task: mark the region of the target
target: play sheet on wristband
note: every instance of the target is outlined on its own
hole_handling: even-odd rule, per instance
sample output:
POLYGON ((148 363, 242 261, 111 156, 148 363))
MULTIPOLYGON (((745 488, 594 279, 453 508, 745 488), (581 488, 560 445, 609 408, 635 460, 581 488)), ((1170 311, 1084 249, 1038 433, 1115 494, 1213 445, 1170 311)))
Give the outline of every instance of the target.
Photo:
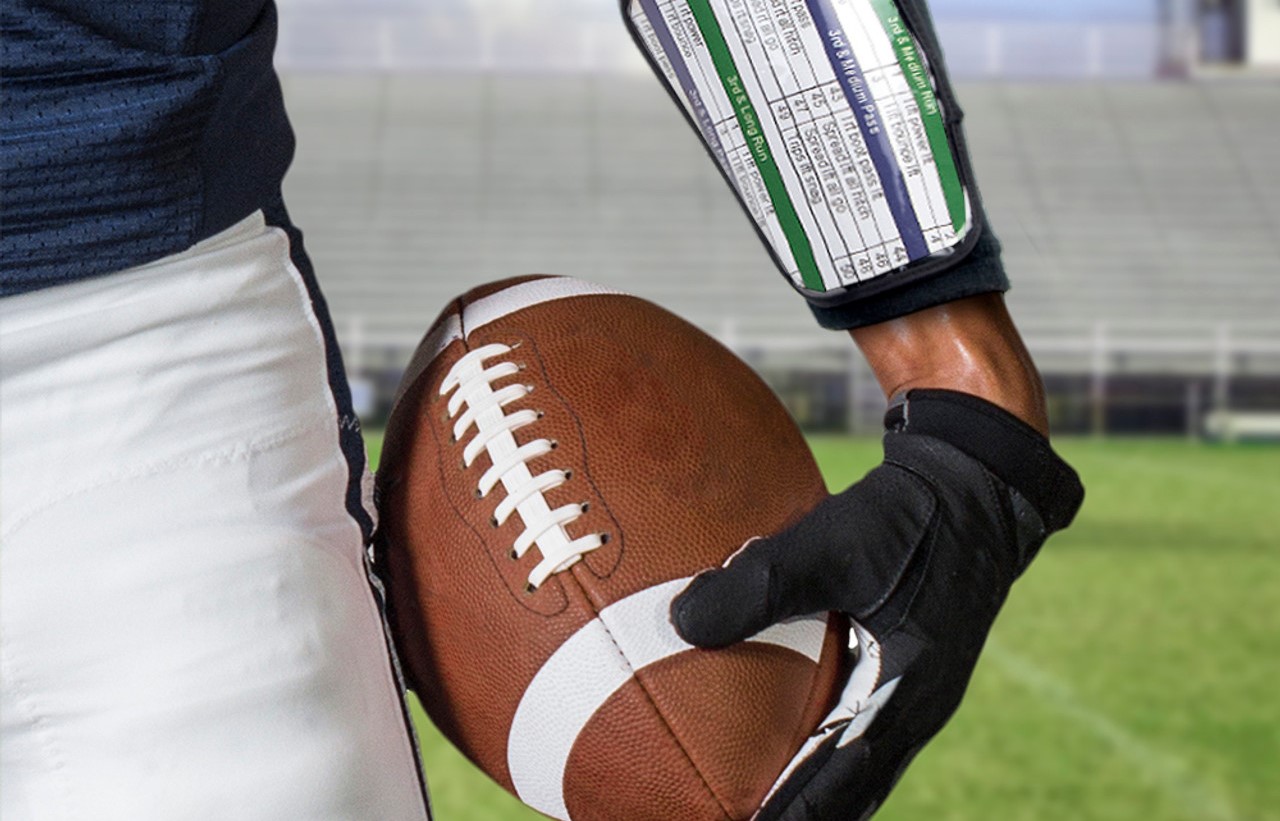
POLYGON ((823 292, 870 280, 959 245, 970 224, 970 201, 959 175, 925 56, 891 0, 630 0, 629 13, 640 37, 796 285, 823 292))

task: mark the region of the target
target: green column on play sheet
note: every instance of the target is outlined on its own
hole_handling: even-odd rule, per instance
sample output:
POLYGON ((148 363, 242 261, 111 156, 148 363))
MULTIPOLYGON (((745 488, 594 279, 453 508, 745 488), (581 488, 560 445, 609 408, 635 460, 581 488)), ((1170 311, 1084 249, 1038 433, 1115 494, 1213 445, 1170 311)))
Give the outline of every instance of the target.
POLYGON ((702 35, 763 182, 806 288, 816 291, 826 291, 807 233, 800 220, 767 140, 761 128, 759 115, 744 87, 737 67, 722 31, 708 0, 687 0, 702 35))
POLYGON ((893 0, 869 0, 888 35, 918 106, 943 189, 951 223, 957 234, 966 222, 965 196, 947 134, 941 108, 928 71, 920 56, 915 42, 893 0))

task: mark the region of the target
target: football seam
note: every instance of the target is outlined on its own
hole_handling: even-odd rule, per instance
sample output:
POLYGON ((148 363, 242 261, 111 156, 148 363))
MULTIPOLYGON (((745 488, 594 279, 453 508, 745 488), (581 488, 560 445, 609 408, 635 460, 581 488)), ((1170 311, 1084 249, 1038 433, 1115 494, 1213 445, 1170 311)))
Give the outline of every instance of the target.
POLYGON ((537 362, 546 389, 555 395, 573 423, 582 449, 582 473, 608 517, 613 523, 618 533, 617 558, 608 571, 602 574, 597 572, 590 564, 592 553, 583 558, 583 563, 590 572, 599 579, 607 579, 611 577, 623 560, 626 554, 625 540, 622 535, 621 525, 593 476, 588 457, 588 443, 581 419, 573 409, 571 403, 556 387, 550 378, 545 361, 532 334, 526 331, 516 331, 527 341, 537 362))
MULTIPOLYGON (((565 572, 572 580, 596 619, 602 626, 611 644, 625 664, 645 701, 687 761, 708 794, 720 809, 726 819, 732 819, 732 815, 722 799, 711 786, 686 745, 661 709, 630 659, 616 639, 611 630, 601 617, 601 611, 593 600, 591 594, 576 575, 571 572, 565 572)), ((583 448, 583 469, 596 492, 618 527, 619 551, 619 565, 626 545, 626 537, 621 525, 614 516, 604 495, 591 478, 589 448, 581 419, 572 405, 555 387, 546 370, 539 352, 538 357, 546 386, 556 394, 578 430, 583 448)))
POLYGON ((671 738, 708 794, 720 809, 725 819, 732 821, 732 816, 720 797, 707 781, 705 776, 683 741, 667 719, 650 692, 648 687, 641 679, 637 670, 614 636, 611 630, 601 617, 600 611, 590 597, 589 593, 575 576, 572 581, 577 585, 587 604, 595 615, 595 620, 600 623, 611 644, 631 674, 629 681, 634 681, 642 696, 658 719, 661 726, 671 738))
MULTIPOLYGON (((549 377, 545 361, 535 340, 535 334, 520 324, 519 316, 528 309, 549 303, 544 301, 524 305, 501 316, 496 328, 494 321, 483 323, 478 327, 495 329, 490 336, 491 342, 516 336, 517 341, 512 348, 528 345, 545 387, 568 413, 568 418, 572 421, 577 439, 582 446, 583 458, 581 471, 609 521, 620 531, 620 524, 592 478, 586 462, 586 437, 580 418, 570 410, 570 404, 564 395, 556 389, 549 377)), ((482 298, 475 303, 466 303, 465 296, 457 299, 459 323, 459 338, 466 352, 474 351, 469 338, 471 332, 479 329, 469 327, 466 322, 466 312, 472 305, 495 297, 514 287, 520 287, 528 282, 518 282, 482 298)), ((593 550, 585 555, 579 555, 575 564, 580 562, 597 578, 608 579, 622 562, 623 548, 619 538, 615 561, 601 572, 592 565, 599 555, 593 550)), ((637 299, 629 295, 618 293, 583 294, 581 298, 600 297, 637 299)), ((568 526, 572 521, 557 526, 561 533, 568 539, 568 526)), ((545 278, 554 279, 558 277, 532 277, 533 281, 545 278)), ((545 500, 545 490, 536 494, 545 500)), ((552 574, 552 578, 568 570, 552 574)))
MULTIPOLYGON (((634 680, 642 696, 663 729, 673 741, 708 794, 720 809, 725 819, 733 819, 721 798, 711 786, 684 742, 676 732, 639 675, 637 670, 601 616, 601 612, 583 583, 570 569, 558 574, 563 584, 573 583, 596 621, 600 623, 612 646, 631 674, 629 680, 634 680)), ((546 369, 546 363, 537 345, 533 343, 532 349, 542 375, 543 383, 557 398, 574 425, 582 448, 582 472, 618 530, 619 556, 617 564, 621 564, 626 548, 626 537, 621 524, 614 515, 604 495, 592 476, 590 468, 590 450, 581 418, 563 393, 558 390, 546 369)), ((587 570, 596 578, 607 579, 616 570, 617 565, 602 577, 588 566, 587 570)), ((464 327, 463 344, 469 351, 471 347, 464 327)), ((524 331, 521 335, 532 342, 532 335, 524 331)))
MULTIPOLYGON (((563 614, 570 604, 568 595, 561 589, 562 602, 558 608, 551 612, 545 613, 532 608, 506 581, 498 560, 486 546, 482 551, 489 561, 498 579, 502 580, 502 586, 514 603, 545 618, 553 618, 563 614)), ((448 448, 437 432, 434 419, 429 419, 429 428, 436 445, 436 464, 440 477, 441 487, 448 487, 448 480, 445 474, 448 448)), ((456 517, 476 538, 483 547, 487 542, 480 532, 457 505, 451 494, 444 492, 443 496, 456 517)), ((467 352, 472 350, 465 333, 459 341, 467 352)), ((437 398, 430 395, 427 399, 430 414, 437 403, 437 398)), ((555 574, 555 579, 563 586, 562 574, 555 574)), ((429 383, 428 390, 432 389, 429 383)))
MULTIPOLYGON (((818 727, 807 728, 802 720, 808 715, 819 695, 817 683, 823 667, 823 663, 827 660, 825 650, 830 637, 825 635, 819 651, 819 658, 815 665, 809 680, 807 696, 800 714, 801 718, 793 735, 791 746, 798 751, 818 727)), ((830 632, 832 615, 828 613, 826 631, 830 632)), ((773 775, 773 781, 787 768, 784 762, 783 769, 773 775)), ((817 726, 821 726, 824 717, 819 714, 817 726)))

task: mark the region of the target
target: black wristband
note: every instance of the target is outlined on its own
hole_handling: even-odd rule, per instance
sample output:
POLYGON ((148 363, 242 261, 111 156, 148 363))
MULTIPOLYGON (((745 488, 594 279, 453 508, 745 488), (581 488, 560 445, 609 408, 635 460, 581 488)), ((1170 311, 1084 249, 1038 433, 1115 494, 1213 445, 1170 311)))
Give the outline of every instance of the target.
POLYGON ((985 226, 972 252, 956 266, 929 278, 873 296, 868 296, 840 305, 821 307, 810 304, 810 308, 821 327, 830 330, 849 330, 885 322, 939 305, 982 294, 1007 292, 1011 286, 1002 264, 1000 243, 989 226, 985 226))
POLYGON ((990 402, 965 393, 936 389, 921 389, 908 392, 905 399, 893 405, 886 414, 885 425, 890 434, 924 435, 943 440, 980 462, 997 477, 1021 494, 1036 509, 1049 532, 1061 530, 1070 524, 1083 501, 1084 491, 1077 473, 1054 452, 1047 438, 1021 420, 990 402))

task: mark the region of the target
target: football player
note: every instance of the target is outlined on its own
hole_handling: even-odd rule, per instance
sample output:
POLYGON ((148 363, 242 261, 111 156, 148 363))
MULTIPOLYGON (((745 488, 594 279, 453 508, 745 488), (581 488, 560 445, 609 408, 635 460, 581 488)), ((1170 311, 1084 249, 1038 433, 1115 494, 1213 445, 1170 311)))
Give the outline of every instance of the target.
MULTIPOLYGON (((279 190, 294 147, 272 61, 277 16, 270 0, 13 0, 0 7, 5 101, 0 110, 0 159, 5 169, 0 244, 0 813, 4 819, 277 818, 424 819, 430 812, 366 550, 374 524, 361 439, 323 297, 279 190)), ((884 465, 784 535, 749 545, 728 567, 700 576, 672 611, 677 627, 694 643, 721 647, 791 614, 834 609, 854 617, 857 661, 845 698, 771 793, 762 818, 856 818, 873 812, 910 758, 953 712, 1003 596, 1049 533, 1068 524, 1081 496, 1077 480, 1047 445, 1043 390, 999 296, 1008 284, 966 171, 962 217, 913 259, 911 242, 889 269, 820 271, 777 242, 769 247, 827 327, 851 329, 892 400, 884 465)), ((903 23, 922 48, 931 84, 947 87, 922 3, 902 0, 903 23)), ((966 164, 957 119, 946 130, 957 163, 966 164)))

